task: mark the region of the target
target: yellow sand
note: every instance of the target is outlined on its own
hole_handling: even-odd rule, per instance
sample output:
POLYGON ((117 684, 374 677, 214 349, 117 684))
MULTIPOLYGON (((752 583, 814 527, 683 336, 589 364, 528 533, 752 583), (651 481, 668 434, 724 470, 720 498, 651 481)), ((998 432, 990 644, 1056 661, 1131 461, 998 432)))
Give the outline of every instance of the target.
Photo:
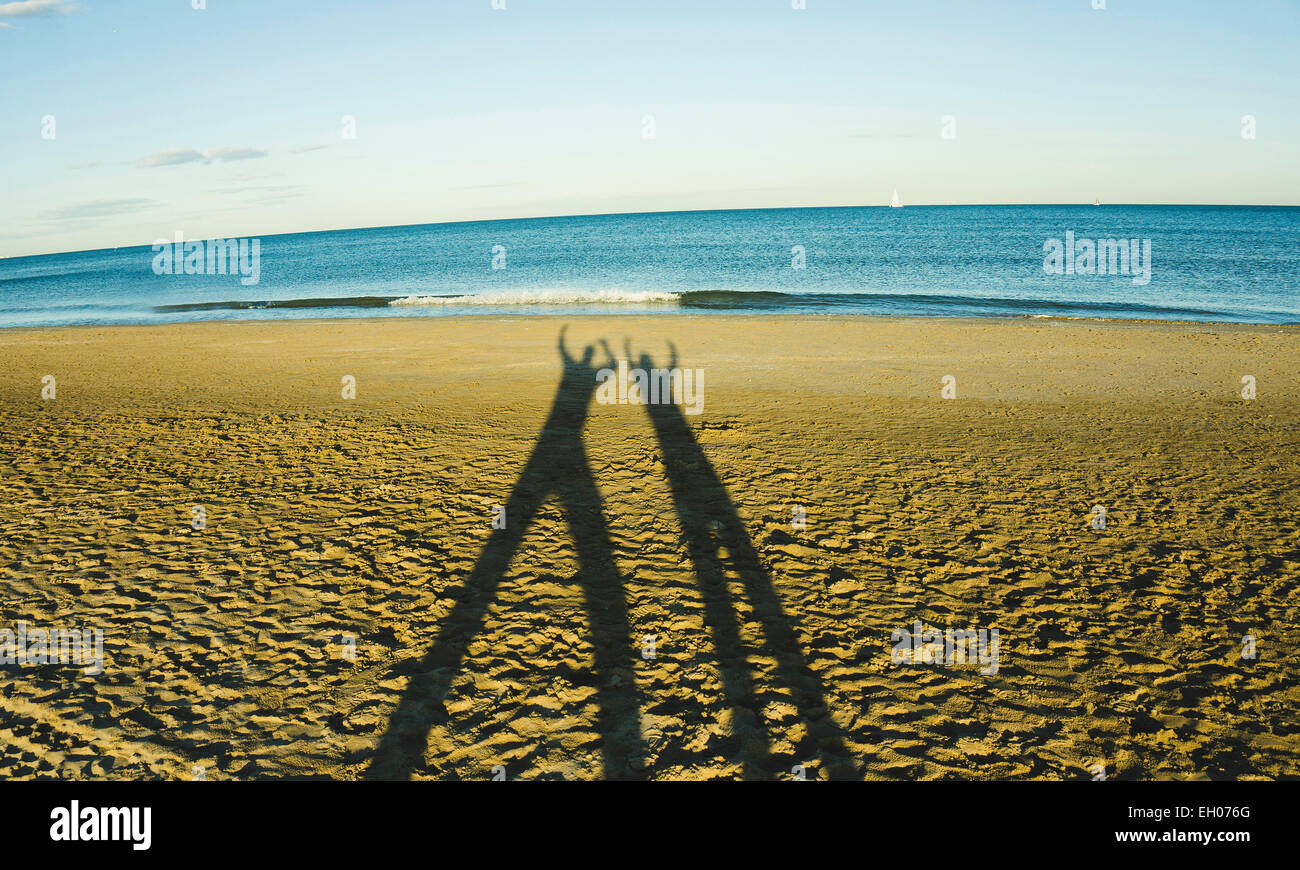
POLYGON ((1276 777, 1300 773, 1296 604, 1300 561, 1300 331, 1293 328, 1099 322, 674 316, 569 318, 567 392, 528 469, 564 372, 555 342, 564 320, 548 317, 228 323, 0 331, 0 627, 100 627, 105 633, 106 673, 94 678, 69 665, 0 665, 0 777, 99 778, 407 777, 418 778, 1093 778, 1213 777, 1276 777), (687 417, 671 406, 585 405, 583 346, 604 337, 620 357, 625 337, 663 366, 674 342, 680 366, 705 370, 703 414, 687 417), (890 633, 919 621, 936 629, 999 629, 998 673, 970 664, 894 664, 890 633), (1242 376, 1256 378, 1257 399, 1242 400, 1242 376), (55 375, 56 399, 40 399, 45 374, 55 375), (494 505, 506 506, 507 530, 493 530, 494 505), (940 398, 943 376, 955 377, 956 399, 940 398), (1093 505, 1106 507, 1106 528, 1091 528, 1093 505), (205 506, 206 529, 192 528, 192 506, 205 506), (343 376, 355 377, 356 399, 341 398, 343 376))

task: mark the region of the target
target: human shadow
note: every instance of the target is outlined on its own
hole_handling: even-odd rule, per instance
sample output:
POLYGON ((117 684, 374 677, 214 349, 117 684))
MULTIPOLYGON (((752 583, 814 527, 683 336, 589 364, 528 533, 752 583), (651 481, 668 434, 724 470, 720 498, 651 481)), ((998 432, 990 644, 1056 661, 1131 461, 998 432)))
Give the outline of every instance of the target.
MULTIPOLYGON (((545 426, 505 506, 506 526, 494 530, 427 653, 418 662, 401 664, 394 672, 409 674, 410 680, 366 771, 367 778, 406 779, 423 763, 430 727, 448 720, 445 701, 451 682, 463 666, 469 643, 483 630, 487 612, 532 520, 551 494, 559 498, 575 540, 585 604, 593 630, 603 770, 608 779, 643 779, 645 770, 626 591, 617 566, 599 492, 580 436, 597 383, 593 345, 586 348, 580 361, 567 353, 562 329, 558 343, 564 372, 545 426)), ((831 778, 856 778, 859 774, 844 756, 843 736, 830 716, 821 682, 808 666, 784 608, 727 491, 676 403, 645 404, 661 449, 674 505, 705 606, 705 619, 712 636, 746 779, 765 779, 787 770, 788 762, 840 756, 826 765, 831 778), (775 661, 775 679, 787 690, 805 729, 778 762, 753 685, 758 675, 749 660, 751 653, 775 661), (742 635, 740 612, 728 588, 728 571, 738 578, 746 599, 761 626, 761 641, 748 645, 742 635)), ((648 355, 641 354, 639 365, 647 373, 656 368, 648 355)), ((602 341, 611 369, 614 356, 602 341)), ((676 348, 668 369, 677 369, 676 348)))
POLYGON ((586 347, 580 360, 567 352, 562 329, 557 345, 563 361, 563 374, 551 410, 537 442, 506 503, 504 528, 495 528, 468 577, 463 595, 445 618, 429 650, 419 662, 402 668, 410 680, 366 771, 367 778, 406 779, 423 763, 430 727, 447 720, 445 701, 450 684, 464 663, 468 644, 482 631, 490 605, 533 519, 551 494, 559 498, 575 541, 584 603, 592 626, 597 677, 598 729, 602 737, 602 765, 607 779, 635 779, 644 777, 644 752, 641 742, 626 594, 602 508, 602 501, 580 436, 597 383, 593 346, 586 347))
MULTIPOLYGON (((705 613, 734 721, 744 732, 741 751, 745 779, 771 778, 777 772, 789 772, 788 763, 775 760, 761 709, 752 689, 756 674, 748 661, 750 652, 775 660, 775 678, 790 692, 799 716, 809 727, 793 750, 803 759, 829 750, 842 756, 824 765, 830 778, 859 778, 858 772, 848 758, 841 731, 829 714, 825 692, 817 675, 808 666, 783 605, 724 484, 691 431, 680 405, 665 402, 644 404, 663 454, 663 462, 687 550, 702 591, 705 613), (762 627, 762 638, 755 649, 742 640, 739 612, 728 589, 728 568, 738 578, 747 600, 762 627)), ((637 365, 645 373, 660 368, 643 352, 637 365)), ((670 344, 672 357, 666 370, 677 372, 677 350, 670 344)))

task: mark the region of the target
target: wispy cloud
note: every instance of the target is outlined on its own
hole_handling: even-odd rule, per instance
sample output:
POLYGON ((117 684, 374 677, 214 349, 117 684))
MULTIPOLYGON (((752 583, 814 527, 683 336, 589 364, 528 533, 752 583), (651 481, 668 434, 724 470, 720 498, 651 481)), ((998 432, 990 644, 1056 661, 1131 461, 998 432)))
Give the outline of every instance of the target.
POLYGON ((75 170, 87 169, 102 165, 97 161, 91 161, 89 162, 84 162, 71 165, 69 168, 75 170))
POLYGON ((23 0, 23 2, 16 2, 0 3, 0 28, 13 29, 13 25, 6 23, 4 19, 47 16, 72 13, 81 9, 78 4, 64 0, 23 0))
POLYGON ((290 153, 299 154, 323 149, 329 147, 327 144, 314 144, 312 145, 300 146, 289 149, 290 153))
POLYGON ((190 149, 173 149, 155 152, 139 160, 136 164, 138 168, 153 168, 199 162, 205 163, 233 161, 260 158, 268 156, 266 151, 250 147, 224 146, 202 152, 190 149))
POLYGON ((269 156, 266 151, 249 147, 218 147, 204 152, 204 157, 209 161, 228 162, 232 161, 259 158, 269 156))
POLYGON ((58 221, 77 220, 131 213, 157 207, 160 203, 151 199, 137 197, 89 201, 62 207, 45 212, 43 216, 46 220, 58 221))
POLYGON ((165 166, 176 165, 193 162, 202 162, 204 158, 202 153, 194 150, 166 150, 151 154, 140 160, 136 165, 141 168, 151 168, 165 166))

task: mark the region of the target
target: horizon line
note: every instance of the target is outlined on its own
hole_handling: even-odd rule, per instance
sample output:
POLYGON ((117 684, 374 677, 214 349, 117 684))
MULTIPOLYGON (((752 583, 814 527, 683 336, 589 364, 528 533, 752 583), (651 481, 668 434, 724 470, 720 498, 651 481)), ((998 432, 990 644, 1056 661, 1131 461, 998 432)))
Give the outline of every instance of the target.
MULTIPOLYGON (((891 204, 877 205, 778 206, 751 208, 711 208, 644 211, 586 212, 549 215, 532 215, 501 218, 485 218, 394 224, 337 227, 313 230, 302 230, 265 234, 252 233, 239 236, 187 238, 183 241, 207 241, 218 238, 232 239, 258 239, 370 230, 395 229, 480 223, 497 223, 531 220, 553 220, 575 218, 741 212, 882 208, 892 210, 891 204)), ((1200 208, 1300 208, 1298 204, 1208 203, 1116 203, 1058 202, 1054 203, 926 203, 901 206, 905 208, 957 208, 1070 206, 1087 207, 1167 207, 1200 208)), ((137 248, 153 248, 159 241, 17 255, 0 255, 0 261, 137 248)))

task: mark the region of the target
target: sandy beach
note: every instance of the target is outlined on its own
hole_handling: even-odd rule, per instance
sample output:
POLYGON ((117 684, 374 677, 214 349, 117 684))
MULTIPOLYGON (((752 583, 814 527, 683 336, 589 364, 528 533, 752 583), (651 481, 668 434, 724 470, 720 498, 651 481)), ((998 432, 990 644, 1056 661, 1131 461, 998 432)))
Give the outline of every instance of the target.
POLYGON ((103 674, 62 663, 0 665, 0 778, 820 779, 1098 778, 1276 778, 1300 774, 1297 584, 1300 579, 1300 328, 1097 321, 667 316, 558 318, 534 316, 209 323, 0 330, 0 627, 103 629, 103 674), (672 342, 678 366, 704 371, 701 414, 672 405, 600 404, 592 394, 597 369, 620 358, 668 366, 672 342), (897 631, 997 631, 997 662, 898 660, 897 631))

